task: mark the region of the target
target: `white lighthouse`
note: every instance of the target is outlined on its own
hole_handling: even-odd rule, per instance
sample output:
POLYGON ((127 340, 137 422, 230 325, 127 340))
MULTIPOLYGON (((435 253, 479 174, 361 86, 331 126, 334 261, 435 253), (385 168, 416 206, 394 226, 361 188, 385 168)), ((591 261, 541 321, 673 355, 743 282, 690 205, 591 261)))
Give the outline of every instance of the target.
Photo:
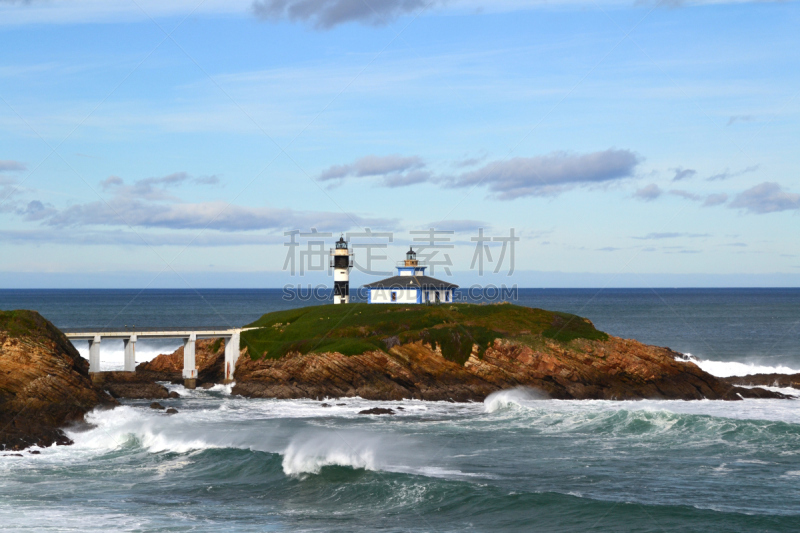
POLYGON ((353 265, 352 258, 352 254, 348 249, 347 243, 341 235, 340 240, 335 243, 335 249, 331 250, 331 266, 334 270, 334 297, 333 295, 334 304, 349 303, 349 272, 353 265))

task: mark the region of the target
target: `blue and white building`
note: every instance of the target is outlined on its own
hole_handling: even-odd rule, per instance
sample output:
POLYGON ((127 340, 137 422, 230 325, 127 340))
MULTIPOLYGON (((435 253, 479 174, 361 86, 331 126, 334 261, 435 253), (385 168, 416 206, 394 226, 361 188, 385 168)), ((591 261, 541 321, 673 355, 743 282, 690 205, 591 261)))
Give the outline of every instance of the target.
POLYGON ((454 292, 459 286, 425 275, 426 266, 420 265, 414 252, 411 248, 406 255, 406 259, 397 268, 397 275, 383 280, 365 285, 368 290, 368 303, 407 304, 438 303, 448 303, 453 302, 454 292))

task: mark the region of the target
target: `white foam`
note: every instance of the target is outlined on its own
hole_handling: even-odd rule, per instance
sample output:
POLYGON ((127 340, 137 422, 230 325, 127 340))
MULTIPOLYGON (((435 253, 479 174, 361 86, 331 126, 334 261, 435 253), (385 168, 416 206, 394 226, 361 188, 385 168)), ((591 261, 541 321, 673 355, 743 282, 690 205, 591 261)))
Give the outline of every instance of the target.
POLYGON ((496 412, 500 409, 516 406, 517 407, 523 407, 526 402, 543 399, 543 395, 536 390, 524 387, 519 387, 513 389, 498 391, 491 394, 484 400, 484 408, 485 412, 490 413, 496 412))
POLYGON ((762 365, 749 363, 703 360, 693 360, 701 369, 708 373, 718 377, 744 376, 754 374, 793 374, 800 373, 800 370, 781 365, 775 366, 762 365))
POLYGON ((355 439, 351 432, 346 439, 335 432, 327 431, 309 435, 301 435, 295 438, 283 452, 282 468, 286 475, 295 476, 301 476, 305 474, 318 474, 323 467, 336 465, 341 466, 347 466, 358 469, 377 470, 376 451, 380 446, 379 437, 363 435, 355 439))

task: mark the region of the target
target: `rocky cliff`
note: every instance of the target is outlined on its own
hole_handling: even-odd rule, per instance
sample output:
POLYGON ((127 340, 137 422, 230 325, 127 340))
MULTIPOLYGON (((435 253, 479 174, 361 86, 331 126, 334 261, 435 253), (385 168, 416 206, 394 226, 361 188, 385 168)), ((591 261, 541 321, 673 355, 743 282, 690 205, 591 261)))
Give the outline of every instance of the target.
POLYGON ((746 397, 779 398, 783 396, 765 390, 733 386, 703 371, 692 362, 675 361, 676 353, 668 349, 645 345, 636 341, 611 337, 606 341, 574 341, 565 346, 554 341, 544 342, 537 348, 502 339, 496 339, 480 358, 476 350, 463 365, 443 358, 441 350, 421 341, 393 347, 386 352, 376 351, 350 356, 335 353, 309 354, 291 353, 279 359, 252 359, 243 357, 237 366, 233 393, 250 397, 273 398, 315 398, 357 396, 378 400, 396 400, 407 398, 430 400, 481 401, 491 392, 522 386, 535 388, 551 398, 564 399, 713 399, 736 400, 746 397))
POLYGON ((54 444, 70 444, 61 427, 83 421, 84 414, 98 406, 114 406, 118 402, 93 384, 88 373, 88 364, 61 332, 35 311, 0 311, 0 449, 17 450, 31 445, 48 446, 54 444))

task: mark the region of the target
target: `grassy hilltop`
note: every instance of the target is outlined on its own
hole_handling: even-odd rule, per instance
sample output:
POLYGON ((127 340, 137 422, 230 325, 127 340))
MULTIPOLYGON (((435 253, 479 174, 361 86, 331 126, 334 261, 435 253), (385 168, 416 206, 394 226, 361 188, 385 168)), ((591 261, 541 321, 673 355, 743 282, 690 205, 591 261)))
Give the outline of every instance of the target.
POLYGON ((609 335, 598 330, 586 319, 570 314, 508 304, 500 305, 453 304, 435 305, 387 305, 350 304, 316 306, 269 313, 247 326, 260 328, 242 333, 242 345, 247 347, 250 357, 254 359, 266 358, 277 359, 290 352, 309 353, 338 352, 349 356, 375 350, 387 350, 393 346, 421 340, 439 346, 445 358, 463 365, 470 355, 473 344, 478 344, 481 356, 491 341, 497 338, 512 338, 525 344, 536 345, 545 337, 564 343, 579 338, 605 341, 609 335))

